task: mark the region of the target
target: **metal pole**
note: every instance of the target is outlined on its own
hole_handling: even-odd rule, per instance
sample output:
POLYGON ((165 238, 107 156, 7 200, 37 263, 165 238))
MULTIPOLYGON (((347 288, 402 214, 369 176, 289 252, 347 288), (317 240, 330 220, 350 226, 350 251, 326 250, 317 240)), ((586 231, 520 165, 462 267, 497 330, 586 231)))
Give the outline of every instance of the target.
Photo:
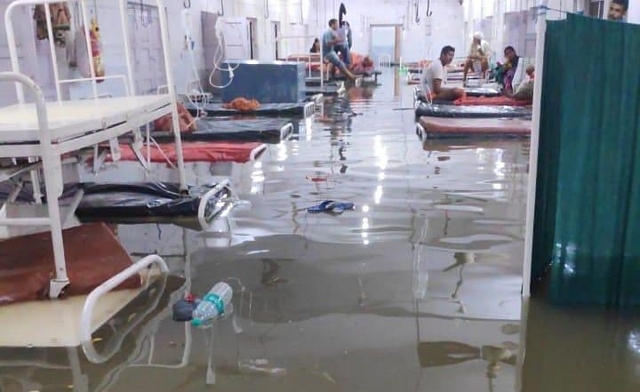
POLYGON ((537 17, 536 32, 536 47, 535 76, 532 121, 532 127, 530 147, 527 203, 523 271, 523 285, 522 294, 525 298, 530 296, 532 258, 534 221, 536 194, 536 186, 538 159, 540 124, 542 84, 543 78, 544 53, 546 26, 547 6, 548 0, 540 0, 540 4, 536 12, 537 17))

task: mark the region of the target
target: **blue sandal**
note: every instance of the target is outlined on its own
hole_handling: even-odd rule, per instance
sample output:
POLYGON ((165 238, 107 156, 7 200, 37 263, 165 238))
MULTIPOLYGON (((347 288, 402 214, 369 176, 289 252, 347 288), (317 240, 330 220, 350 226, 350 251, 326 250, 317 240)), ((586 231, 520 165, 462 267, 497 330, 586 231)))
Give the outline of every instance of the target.
POLYGON ((311 213, 330 212, 336 214, 341 214, 345 211, 354 209, 355 207, 354 203, 342 202, 338 202, 331 200, 326 200, 318 205, 314 206, 308 208, 307 211, 311 213))

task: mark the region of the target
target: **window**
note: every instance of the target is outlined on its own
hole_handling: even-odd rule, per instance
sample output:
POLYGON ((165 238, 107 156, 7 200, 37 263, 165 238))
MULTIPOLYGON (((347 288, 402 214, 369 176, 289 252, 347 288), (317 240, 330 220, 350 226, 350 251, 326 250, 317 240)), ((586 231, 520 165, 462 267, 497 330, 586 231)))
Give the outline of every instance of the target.
POLYGON ((604 6, 605 1, 603 0, 590 0, 588 11, 588 16, 599 18, 602 18, 604 14, 604 6))

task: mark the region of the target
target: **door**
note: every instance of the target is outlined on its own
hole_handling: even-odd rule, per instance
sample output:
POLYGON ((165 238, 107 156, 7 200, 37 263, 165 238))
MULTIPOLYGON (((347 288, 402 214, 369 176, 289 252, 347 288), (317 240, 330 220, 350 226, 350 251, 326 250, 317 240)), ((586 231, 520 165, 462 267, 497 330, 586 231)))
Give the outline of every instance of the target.
POLYGON ((397 54, 396 35, 396 26, 380 25, 371 25, 371 52, 372 59, 376 64, 380 64, 382 66, 390 66, 396 59, 397 54))
POLYGON ((396 25, 394 29, 394 52, 392 60, 395 66, 396 65, 400 63, 400 59, 402 55, 402 27, 398 25, 396 25))
POLYGON ((250 48, 250 59, 258 59, 258 34, 257 27, 258 21, 254 18, 247 18, 248 24, 248 29, 250 48))
POLYGON ((128 10, 130 37, 135 84, 135 93, 140 95, 151 94, 155 94, 158 87, 166 85, 166 74, 164 66, 158 8, 153 6, 144 5, 141 3, 129 3, 128 10))
POLYGON ((272 35, 272 39, 274 50, 274 55, 276 60, 280 59, 280 42, 278 39, 280 36, 280 22, 274 21, 271 22, 272 28, 271 27, 272 35))
POLYGON ((246 18, 232 18, 224 17, 222 25, 222 37, 224 44, 226 60, 245 60, 251 58, 249 34, 249 24, 246 18))
POLYGON ((589 4, 588 12, 588 16, 594 17, 597 18, 602 18, 605 14, 604 10, 605 6, 605 1, 603 0, 591 0, 589 4))

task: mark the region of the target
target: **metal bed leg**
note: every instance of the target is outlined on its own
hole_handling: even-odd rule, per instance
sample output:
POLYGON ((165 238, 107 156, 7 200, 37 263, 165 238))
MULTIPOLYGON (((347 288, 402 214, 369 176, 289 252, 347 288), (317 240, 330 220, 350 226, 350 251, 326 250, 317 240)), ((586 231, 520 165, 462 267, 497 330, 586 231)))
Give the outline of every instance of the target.
POLYGON ((181 192, 187 192, 186 176, 185 169, 183 151, 182 147, 181 132, 179 124, 179 119, 177 107, 177 101, 173 100, 172 105, 172 113, 171 111, 172 118, 173 130, 175 138, 175 143, 177 160, 178 172, 179 170, 180 188, 181 192))
MULTIPOLYGON (((30 174, 31 182, 32 182, 33 196, 34 200, 36 204, 42 204, 42 200, 43 196, 40 186, 40 178, 37 167, 36 169, 32 170, 30 174)), ((31 158, 29 158, 29 162, 35 162, 35 159, 31 158)))
POLYGON ((424 142, 427 138, 427 136, 425 128, 418 122, 416 124, 416 134, 419 136, 420 140, 424 142))
POLYGON ((51 157, 47 153, 43 153, 44 170, 49 172, 44 175, 46 191, 48 213, 50 226, 55 267, 55 278, 51 279, 49 296, 54 299, 58 297, 62 291, 69 283, 67 272, 62 233, 62 224, 58 198, 61 193, 61 186, 62 182, 61 171, 61 161, 59 156, 51 157))

